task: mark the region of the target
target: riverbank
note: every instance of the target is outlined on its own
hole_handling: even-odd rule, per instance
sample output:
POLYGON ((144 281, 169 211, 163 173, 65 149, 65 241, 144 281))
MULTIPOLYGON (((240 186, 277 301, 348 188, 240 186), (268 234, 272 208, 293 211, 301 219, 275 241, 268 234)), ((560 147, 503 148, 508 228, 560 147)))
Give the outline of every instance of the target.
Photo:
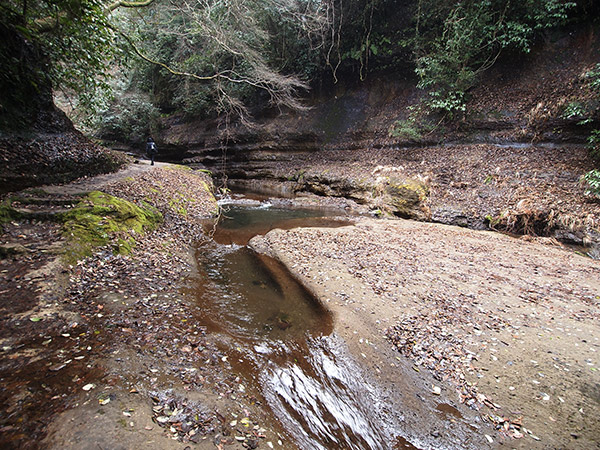
MULTIPOLYGON (((357 360, 364 360, 382 384, 394 389, 410 383, 403 374, 414 370, 421 378, 420 408, 457 413, 462 402, 479 411, 481 419, 497 431, 485 437, 493 445, 504 444, 514 448, 591 448, 598 445, 598 413, 600 409, 598 359, 600 268, 597 262, 556 245, 552 240, 516 239, 496 233, 400 220, 361 219, 355 226, 333 229, 275 230, 251 241, 252 247, 281 261, 335 314, 335 331, 342 336, 357 360)), ((423 423, 414 417, 407 417, 408 429, 418 429, 423 423)), ((448 437, 449 430, 433 430, 436 436, 448 437)))
POLYGON ((159 137, 173 159, 203 165, 227 181, 229 188, 275 196, 296 196, 310 194, 353 201, 375 213, 480 229, 491 229, 515 234, 553 237, 561 242, 582 246, 596 258, 600 253, 600 204, 595 196, 587 194, 582 175, 598 167, 597 163, 586 144, 598 120, 596 109, 587 121, 569 112, 577 98, 585 105, 595 94, 588 88, 588 75, 598 60, 598 33, 596 25, 581 28, 559 38, 545 40, 519 65, 514 60, 498 61, 469 93, 466 112, 450 121, 424 117, 409 119, 424 92, 415 88, 414 80, 387 74, 372 74, 359 84, 340 82, 334 87, 314 96, 311 110, 296 114, 287 112, 258 119, 257 126, 250 129, 232 126, 222 136, 214 121, 186 119, 179 117, 168 118, 159 137))
POLYGON ((252 448, 260 441, 276 443, 282 438, 269 425, 263 408, 250 390, 243 393, 220 343, 198 322, 199 308, 180 291, 196 270, 192 244, 207 239, 199 222, 216 214, 216 203, 211 191, 211 180, 205 173, 195 172, 184 167, 141 162, 116 173, 81 180, 64 186, 49 186, 10 195, 13 208, 30 213, 3 224, 2 245, 4 258, 0 259, 1 324, 0 397, 5 407, 0 414, 1 442, 2 448, 181 448, 187 444, 199 448, 215 448, 226 444, 233 448, 252 448), (152 231, 136 235, 133 253, 115 253, 115 241, 97 249, 91 256, 75 263, 64 263, 63 256, 70 245, 59 222, 47 219, 75 207, 85 193, 96 190, 143 205, 148 205, 162 214, 162 224, 152 231))

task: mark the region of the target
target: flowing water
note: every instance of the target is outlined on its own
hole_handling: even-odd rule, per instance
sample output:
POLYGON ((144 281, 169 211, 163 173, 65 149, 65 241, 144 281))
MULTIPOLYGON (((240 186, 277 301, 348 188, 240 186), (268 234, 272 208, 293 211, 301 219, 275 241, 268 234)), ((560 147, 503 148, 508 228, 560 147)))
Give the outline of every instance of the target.
MULTIPOLYGON (((214 234, 215 242, 201 246, 197 252, 200 276, 196 291, 197 300, 205 313, 203 319, 211 331, 223 334, 229 341, 228 347, 235 350, 230 359, 235 368, 259 390, 277 418, 301 448, 312 449, 346 448, 350 449, 389 448, 400 433, 389 419, 377 388, 369 383, 361 368, 348 353, 343 341, 332 333, 332 317, 277 261, 253 252, 245 245, 252 236, 265 233, 273 228, 290 228, 298 226, 339 226, 348 224, 348 220, 327 218, 327 211, 274 208, 264 202, 246 206, 229 205, 214 234)), ((400 448, 415 448, 405 442, 400 448)))

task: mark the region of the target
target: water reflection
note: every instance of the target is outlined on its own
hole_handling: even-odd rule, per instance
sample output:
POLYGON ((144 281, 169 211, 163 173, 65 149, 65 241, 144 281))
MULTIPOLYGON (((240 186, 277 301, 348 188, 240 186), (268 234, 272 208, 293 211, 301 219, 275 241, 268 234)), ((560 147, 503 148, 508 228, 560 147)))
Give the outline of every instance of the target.
POLYGON ((270 258, 258 255, 248 248, 239 246, 208 245, 198 251, 197 257, 200 267, 200 285, 202 289, 197 297, 202 307, 205 321, 211 324, 213 331, 220 331, 238 338, 280 340, 303 339, 307 331, 317 334, 329 334, 332 330, 332 319, 325 309, 278 263, 270 258))
MULTIPOLYGON (((330 218, 331 211, 320 209, 288 209, 271 207, 270 203, 263 202, 251 206, 227 205, 224 209, 223 216, 215 230, 213 237, 215 241, 221 244, 231 244, 246 245, 251 238, 257 235, 262 235, 275 228, 288 229, 299 227, 334 227, 348 225, 351 221, 341 218, 330 218)), ((208 226, 212 229, 212 223, 208 226)))

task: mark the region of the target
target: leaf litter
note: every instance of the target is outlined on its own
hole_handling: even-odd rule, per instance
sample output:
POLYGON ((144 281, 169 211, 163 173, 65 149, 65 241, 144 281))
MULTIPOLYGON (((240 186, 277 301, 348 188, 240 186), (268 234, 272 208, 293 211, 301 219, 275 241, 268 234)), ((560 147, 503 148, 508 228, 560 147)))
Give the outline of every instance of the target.
MULTIPOLYGON (((2 400, 9 406, 0 416, 0 425, 6 432, 1 439, 31 440, 43 437, 49 423, 64 409, 75 407, 79 392, 109 411, 122 395, 134 395, 148 400, 148 411, 165 433, 181 441, 192 442, 202 439, 213 439, 220 444, 231 441, 245 448, 255 448, 265 435, 257 420, 232 432, 222 418, 231 412, 256 407, 257 401, 251 393, 240 391, 236 378, 229 375, 231 369, 224 356, 200 324, 198 308, 180 292, 181 284, 194 270, 189 246, 206 238, 202 228, 202 221, 216 212, 216 204, 210 193, 210 180, 205 173, 158 167, 151 171, 145 171, 101 187, 103 191, 139 203, 150 204, 163 213, 164 223, 152 233, 138 236, 134 252, 128 255, 114 254, 110 246, 98 249, 93 255, 69 267, 51 266, 46 275, 31 281, 21 279, 27 271, 51 264, 56 253, 22 253, 7 266, 0 260, 0 290, 9 289, 35 300, 32 314, 24 320, 3 315, 2 343, 10 358, 3 361, 1 373, 11 389, 3 391, 2 400), (52 375, 39 390, 35 389, 25 404, 15 400, 26 387, 39 381, 36 364, 52 375), (201 402, 189 400, 185 393, 203 392, 210 410, 201 402), (44 359, 27 361, 28 348, 49 355, 44 359), (167 392, 165 383, 175 390, 155 401, 152 393, 167 392), (152 364, 147 370, 139 370, 139 364, 152 364), (44 303, 51 304, 53 309, 41 309, 44 303), (162 406, 160 415, 152 406, 162 406), (90 393, 100 389, 96 396, 90 393)), ((43 222, 11 225, 7 232, 17 240, 36 242, 44 233, 50 243, 61 239, 57 226, 43 222)), ((120 411, 120 417, 129 417, 120 411)), ((133 420, 128 426, 137 426, 133 420)))

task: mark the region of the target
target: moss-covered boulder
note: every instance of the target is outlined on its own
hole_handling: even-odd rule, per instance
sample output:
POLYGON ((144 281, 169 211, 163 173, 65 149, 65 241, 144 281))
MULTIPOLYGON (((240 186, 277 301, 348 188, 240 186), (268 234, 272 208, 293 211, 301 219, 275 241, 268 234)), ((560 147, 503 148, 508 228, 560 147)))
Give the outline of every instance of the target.
POLYGON ((425 202, 429 194, 429 188, 425 182, 414 179, 404 179, 391 177, 388 181, 385 190, 387 201, 386 209, 392 214, 398 217, 421 220, 426 220, 428 217, 428 211, 425 202))
POLYGON ((91 255, 93 248, 110 244, 115 253, 126 254, 130 252, 135 245, 136 236, 153 229, 162 221, 162 214, 148 205, 141 207, 120 198, 98 191, 93 191, 84 197, 77 207, 64 214, 64 234, 68 241, 65 259, 70 263, 83 257, 91 255))

